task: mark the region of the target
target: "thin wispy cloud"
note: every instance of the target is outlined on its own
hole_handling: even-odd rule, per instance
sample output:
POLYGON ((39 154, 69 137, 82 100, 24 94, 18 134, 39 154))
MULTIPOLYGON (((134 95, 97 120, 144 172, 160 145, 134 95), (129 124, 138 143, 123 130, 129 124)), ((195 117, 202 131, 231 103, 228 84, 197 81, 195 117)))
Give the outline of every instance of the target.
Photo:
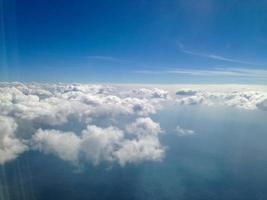
POLYGON ((223 61, 228 62, 241 64, 250 65, 258 66, 262 66, 262 64, 258 63, 250 62, 242 60, 236 59, 231 58, 222 56, 221 55, 217 55, 209 53, 205 53, 189 50, 185 48, 184 49, 184 45, 180 43, 179 46, 179 50, 184 53, 187 54, 195 56, 207 58, 215 60, 223 61))
POLYGON ((115 57, 111 56, 94 55, 93 55, 91 56, 86 56, 87 59, 92 60, 102 61, 109 62, 115 62, 119 63, 124 62, 129 62, 129 61, 115 57))
POLYGON ((149 74, 174 74, 178 75, 197 76, 207 77, 211 76, 213 77, 216 76, 231 77, 250 78, 267 78, 267 70, 261 69, 254 69, 234 68, 214 68, 212 69, 180 69, 160 70, 140 70, 134 71, 134 73, 149 74))

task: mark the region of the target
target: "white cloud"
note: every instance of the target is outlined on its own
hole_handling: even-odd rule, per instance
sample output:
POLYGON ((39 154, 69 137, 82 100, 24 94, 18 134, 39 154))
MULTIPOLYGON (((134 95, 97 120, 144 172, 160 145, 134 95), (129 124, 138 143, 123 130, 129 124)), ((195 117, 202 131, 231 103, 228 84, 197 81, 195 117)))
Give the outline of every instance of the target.
POLYGON ((128 61, 114 57, 110 56, 95 55, 93 56, 87 56, 86 58, 90 59, 91 60, 105 61, 108 62, 119 62, 117 63, 126 62, 130 62, 128 61))
MULTIPOLYGON (((1 153, 0 162, 2 164, 17 157, 21 153, 27 149, 30 143, 30 150, 38 150, 45 153, 53 154, 64 160, 74 162, 78 162, 80 157, 84 157, 95 164, 97 164, 102 161, 116 161, 120 157, 114 153, 126 143, 131 143, 131 140, 125 136, 125 132, 117 127, 126 128, 120 121, 122 118, 128 124, 137 118, 154 113, 159 109, 162 101, 166 101, 170 99, 168 92, 157 88, 149 89, 142 88, 138 89, 125 89, 116 87, 101 85, 71 84, 42 84, 34 83, 30 84, 14 83, 0 83, 0 109, 1 121, 0 128, 1 132, 0 143, 0 149, 1 153), (81 127, 88 127, 80 133, 71 131, 60 131, 61 128, 70 129, 73 119, 81 127)), ((143 118, 153 126, 153 121, 148 118, 143 118)), ((149 155, 145 158, 148 159, 149 155)))
POLYGON ((126 126, 133 135, 130 137, 122 130, 116 127, 110 126, 106 128, 98 127, 94 125, 88 125, 79 135, 71 132, 64 132, 56 130, 43 130, 39 129, 33 136, 32 141, 32 149, 41 151, 48 154, 52 154, 66 161, 69 161, 75 164, 79 163, 85 160, 91 162, 95 165, 97 165, 102 162, 117 162, 122 166, 128 163, 138 163, 144 161, 158 161, 162 159, 164 155, 164 148, 160 143, 158 136, 161 130, 158 124, 154 122, 149 118, 139 118, 134 122, 126 126))
POLYGON ((137 118, 135 122, 127 126, 127 130, 129 133, 137 135, 138 137, 149 136, 156 136, 161 132, 162 132, 158 123, 156 123, 149 118, 137 118))
MULTIPOLYGON (((175 97, 165 90, 149 87, 126 87, 99 85, 77 84, 44 84, 0 83, 0 164, 13 160, 26 150, 39 151, 48 154, 52 154, 63 160, 76 164, 86 161, 96 165, 102 162, 118 163, 122 166, 131 163, 137 163, 145 161, 159 161, 164 157, 165 149, 160 142, 160 138, 162 131, 160 125, 152 120, 149 116, 162 108, 167 102, 178 105, 184 104, 189 105, 199 105, 199 104, 216 106, 220 105, 254 110, 259 109, 266 111, 267 94, 263 92, 249 91, 238 91, 232 92, 222 91, 218 92, 195 88, 179 89, 175 97)), ((184 129, 179 127, 176 131, 183 135, 194 133, 190 130, 184 129)))
POLYGON ((28 149, 28 148, 23 142, 23 141, 15 136, 15 132, 17 128, 17 125, 13 119, 9 117, 4 116, 0 116, 0 164, 2 164, 6 162, 14 159, 20 154, 28 149))
MULTIPOLYGON (((210 92, 201 91, 189 96, 184 96, 178 95, 176 101, 178 104, 185 105, 198 105, 203 104, 201 105, 220 106, 224 106, 240 108, 250 110, 254 110, 258 109, 262 110, 266 110, 267 93, 265 92, 251 91, 245 91, 223 92, 210 92)), ((180 89, 176 93, 180 94, 180 89)), ((184 92, 182 89, 182 93, 184 92)))
POLYGON ((84 130, 82 132, 81 141, 82 139, 81 146, 81 151, 87 160, 91 161, 96 165, 100 163, 102 161, 110 161, 108 162, 114 161, 114 152, 118 150, 117 149, 121 147, 121 144, 124 139, 124 132, 115 127, 102 128, 95 126, 86 126, 88 127, 84 130))
POLYGON ((159 140, 158 135, 162 132, 160 127, 158 123, 156 123, 149 118, 137 118, 136 121, 126 127, 127 130, 130 136, 136 136, 132 139, 128 139, 122 142, 122 146, 115 154, 118 159, 119 163, 123 166, 127 163, 137 163, 146 160, 161 160, 164 155, 165 149, 160 143, 159 140))
POLYGON ((0 83, 0 129, 1 133, 0 142, 0 153, 1 151, 0 163, 2 164, 17 157, 21 153, 29 148, 31 150, 36 150, 48 154, 52 154, 63 160, 73 163, 78 163, 84 159, 95 164, 102 162, 118 162, 123 165, 129 163, 145 160, 158 160, 163 154, 155 153, 154 151, 162 151, 158 136, 160 129, 159 125, 147 117, 161 109, 161 103, 171 99, 167 91, 155 88, 150 89, 146 88, 132 89, 101 85, 75 84, 43 84, 33 83, 29 84, 15 83, 0 83), (129 150, 127 145, 134 146, 135 143, 138 147, 139 157, 133 152, 126 158, 122 156, 126 149, 129 150), (155 150, 153 146, 143 147, 141 146, 146 143, 155 145, 155 150))
POLYGON ((133 140, 127 140, 123 142, 122 146, 119 150, 115 152, 115 154, 118 160, 119 164, 123 166, 128 163, 138 163, 144 161, 151 161, 149 160, 160 161, 163 157, 165 152, 165 148, 161 145, 157 137, 146 136, 139 139, 133 140))
POLYGON ((223 61, 233 63, 243 64, 248 65, 258 66, 262 66, 262 64, 257 63, 253 62, 249 62, 244 60, 235 59, 227 57, 221 56, 222 55, 217 55, 209 53, 206 53, 194 51, 189 50, 184 48, 184 45, 180 44, 179 47, 180 51, 186 54, 192 55, 195 56, 207 58, 215 60, 223 61))
POLYGON ((232 78, 247 78, 262 79, 260 80, 265 79, 267 78, 267 70, 265 69, 258 69, 234 68, 215 68, 191 69, 187 69, 179 67, 180 68, 174 68, 166 70, 142 70, 134 71, 135 73, 148 74, 157 74, 161 75, 164 74, 184 76, 204 77, 221 78, 229 77, 232 78))
POLYGON ((183 128, 179 126, 177 126, 175 130, 175 132, 178 136, 182 136, 191 135, 195 134, 195 131, 193 130, 183 128))
POLYGON ((44 85, 36 84, 23 85, 19 84, 3 84, 0 88, 1 93, 0 98, 0 112, 6 115, 13 115, 17 118, 24 120, 33 121, 51 125, 59 125, 67 123, 69 117, 73 116, 80 119, 82 118, 99 117, 103 116, 108 117, 115 117, 119 115, 134 115, 145 116, 156 112, 156 110, 160 108, 160 101, 168 100, 168 93, 165 91, 157 89, 121 90, 120 89, 107 86, 96 85, 66 84, 51 85, 47 84, 44 85))
POLYGON ((34 150, 38 150, 47 154, 53 154, 66 161, 77 162, 78 160, 79 153, 80 139, 78 136, 71 132, 64 132, 56 130, 44 130, 40 129, 33 135, 32 142, 32 147, 34 150))

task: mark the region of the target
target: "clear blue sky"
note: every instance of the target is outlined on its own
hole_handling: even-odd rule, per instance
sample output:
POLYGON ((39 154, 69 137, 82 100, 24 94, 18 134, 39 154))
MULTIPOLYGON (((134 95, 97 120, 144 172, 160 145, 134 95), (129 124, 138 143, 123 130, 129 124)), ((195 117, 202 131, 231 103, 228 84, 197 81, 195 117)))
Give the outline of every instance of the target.
POLYGON ((0 0, 0 15, 1 19, 0 34, 0 81, 7 81, 75 82, 168 83, 267 83, 267 0, 131 0, 16 0, 0 0))

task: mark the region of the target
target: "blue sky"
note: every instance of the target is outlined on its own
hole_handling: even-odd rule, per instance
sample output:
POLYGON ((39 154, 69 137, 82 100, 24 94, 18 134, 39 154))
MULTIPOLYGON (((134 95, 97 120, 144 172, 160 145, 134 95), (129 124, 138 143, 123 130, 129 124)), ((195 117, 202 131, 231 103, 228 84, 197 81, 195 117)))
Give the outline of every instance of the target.
POLYGON ((8 0, 2 0, 0 7, 1 18, 0 35, 0 80, 5 81, 75 82, 89 82, 144 83, 230 83, 267 84, 267 0, 224 0, 203 0, 195 1, 191 0, 181 1, 177 0, 163 1, 133 1, 105 0, 101 1, 75 0, 64 1, 60 0, 26 0, 22 1, 8 0))

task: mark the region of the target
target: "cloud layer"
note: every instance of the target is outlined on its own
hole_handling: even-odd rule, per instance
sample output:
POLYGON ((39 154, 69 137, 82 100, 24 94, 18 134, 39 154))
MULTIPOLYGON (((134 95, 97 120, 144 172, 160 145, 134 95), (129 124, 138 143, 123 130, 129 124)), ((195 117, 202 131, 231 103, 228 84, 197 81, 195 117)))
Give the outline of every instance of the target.
POLYGON ((209 92, 201 90, 185 89, 181 89, 176 92, 176 102, 181 105, 198 105, 219 106, 223 106, 239 108, 250 110, 257 110, 257 109, 265 111, 267 110, 267 93, 265 92, 253 91, 245 91, 223 92, 209 92))
MULTIPOLYGON (((129 87, 101 85, 73 84, 44 84, 0 83, 0 165, 12 160, 26 151, 37 151, 55 156, 74 165, 79 165, 86 162, 96 165, 103 163, 117 163, 122 166, 132 163, 139 163, 145 161, 161 161, 165 154, 165 148, 160 141, 162 130, 159 123, 152 120, 150 115, 163 108, 167 103, 176 106, 191 105, 224 106, 234 107, 243 109, 267 111, 267 94, 263 92, 252 91, 216 92, 206 91, 202 89, 180 89, 172 94, 165 90, 154 88, 129 87)), ((193 135, 195 131, 182 128, 177 124, 176 131, 177 135, 193 135)))
POLYGON ((161 108, 161 103, 170 99, 168 92, 158 89, 125 89, 117 87, 98 85, 64 84, 42 84, 0 83, 0 164, 14 159, 23 152, 29 150, 34 150, 54 155, 63 160, 68 161, 74 164, 78 164, 83 160, 90 162, 96 165, 102 162, 116 162, 123 166, 128 163, 134 163, 152 160, 161 160, 164 155, 164 147, 160 144, 159 137, 161 130, 159 124, 151 120, 148 116, 154 113, 161 108))

